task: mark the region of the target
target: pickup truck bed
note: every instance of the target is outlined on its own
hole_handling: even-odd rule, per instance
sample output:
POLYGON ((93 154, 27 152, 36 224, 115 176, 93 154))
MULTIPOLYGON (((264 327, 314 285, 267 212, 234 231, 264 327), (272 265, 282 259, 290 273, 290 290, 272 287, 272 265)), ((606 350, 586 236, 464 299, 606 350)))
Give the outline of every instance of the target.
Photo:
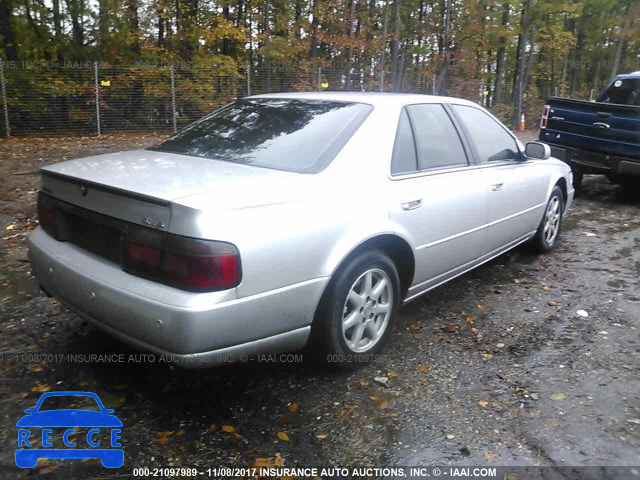
POLYGON ((635 183, 640 179, 640 74, 619 75, 603 92, 600 98, 603 102, 591 102, 553 97, 549 98, 541 123, 540 140, 550 145, 552 155, 570 164, 574 173, 575 183, 579 186, 583 173, 605 173, 612 181, 617 183, 629 180, 635 183), (612 100, 634 102, 631 104, 607 103, 612 100), (619 90, 626 87, 625 92, 619 90))

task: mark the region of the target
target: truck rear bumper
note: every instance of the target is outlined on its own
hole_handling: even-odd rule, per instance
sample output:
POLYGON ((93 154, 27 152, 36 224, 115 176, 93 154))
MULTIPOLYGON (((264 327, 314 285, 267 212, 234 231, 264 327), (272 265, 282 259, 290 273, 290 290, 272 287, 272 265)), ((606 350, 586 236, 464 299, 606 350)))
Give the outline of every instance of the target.
POLYGON ((615 177, 632 176, 640 176, 640 159, 636 159, 606 154, 545 142, 551 147, 551 155, 566 162, 574 169, 580 170, 584 173, 596 173, 603 174, 615 177))

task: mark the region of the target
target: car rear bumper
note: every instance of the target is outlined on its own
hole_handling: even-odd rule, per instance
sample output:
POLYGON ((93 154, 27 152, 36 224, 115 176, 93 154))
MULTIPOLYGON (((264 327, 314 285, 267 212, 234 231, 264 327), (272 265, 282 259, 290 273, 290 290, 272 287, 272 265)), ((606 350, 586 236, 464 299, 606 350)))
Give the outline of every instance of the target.
POLYGON ((545 142, 549 144, 552 156, 566 162, 574 168, 578 168, 587 173, 599 173, 617 176, 640 176, 640 159, 636 159, 606 154, 545 142))
POLYGON ((226 292, 200 293, 185 292, 128 274, 116 265, 68 243, 56 241, 39 227, 29 236, 29 257, 34 274, 44 289, 82 317, 116 337, 136 347, 157 353, 186 366, 207 366, 242 360, 252 355, 296 350, 304 346, 308 338, 315 309, 328 279, 320 278, 238 299, 226 292))

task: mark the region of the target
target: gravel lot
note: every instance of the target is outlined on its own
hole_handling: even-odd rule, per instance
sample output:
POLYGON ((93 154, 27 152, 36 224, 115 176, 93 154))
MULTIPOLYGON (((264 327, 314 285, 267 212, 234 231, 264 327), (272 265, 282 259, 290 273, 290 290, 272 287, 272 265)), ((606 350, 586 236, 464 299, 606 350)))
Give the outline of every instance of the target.
POLYGON ((403 310, 390 343, 374 363, 354 373, 336 373, 304 362, 297 356, 272 357, 212 370, 184 370, 125 347, 63 309, 54 301, 40 295, 26 260, 25 234, 34 227, 38 167, 67 158, 146 145, 159 137, 152 135, 121 135, 94 139, 14 139, 0 142, 0 175, 4 187, 0 193, 0 415, 0 478, 131 478, 134 467, 186 466, 204 470, 215 466, 290 465, 445 465, 636 466, 640 464, 640 404, 639 357, 640 299, 640 201, 625 199, 618 188, 599 176, 585 176, 584 189, 567 218, 556 251, 539 257, 520 247, 409 304, 403 310), (14 465, 17 419, 48 389, 95 391, 123 422, 124 468, 107 472, 95 461, 43 461, 35 470, 18 470, 14 465), (91 354, 122 354, 123 361, 83 361, 91 354))

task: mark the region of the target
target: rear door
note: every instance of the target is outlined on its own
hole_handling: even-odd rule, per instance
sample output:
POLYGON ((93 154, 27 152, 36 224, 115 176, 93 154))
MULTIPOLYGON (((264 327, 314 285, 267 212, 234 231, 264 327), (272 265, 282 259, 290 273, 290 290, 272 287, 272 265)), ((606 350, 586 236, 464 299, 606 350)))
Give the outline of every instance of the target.
POLYGON ((546 200, 546 194, 549 183, 548 173, 540 161, 524 160, 519 151, 519 147, 515 139, 501 123, 480 108, 466 105, 452 105, 451 107, 469 139, 478 163, 481 167, 484 186, 488 195, 489 221, 485 248, 487 253, 498 251, 520 240, 536 228, 541 219, 546 200))
POLYGON ((477 169, 470 165, 460 137, 446 110, 439 104, 419 104, 405 107, 401 112, 391 165, 391 218, 408 232, 416 246, 415 250, 416 262, 414 284, 408 293, 410 297, 426 289, 443 282, 455 274, 468 268, 477 260, 485 238, 484 226, 487 221, 487 191, 480 179, 481 175, 477 169))

